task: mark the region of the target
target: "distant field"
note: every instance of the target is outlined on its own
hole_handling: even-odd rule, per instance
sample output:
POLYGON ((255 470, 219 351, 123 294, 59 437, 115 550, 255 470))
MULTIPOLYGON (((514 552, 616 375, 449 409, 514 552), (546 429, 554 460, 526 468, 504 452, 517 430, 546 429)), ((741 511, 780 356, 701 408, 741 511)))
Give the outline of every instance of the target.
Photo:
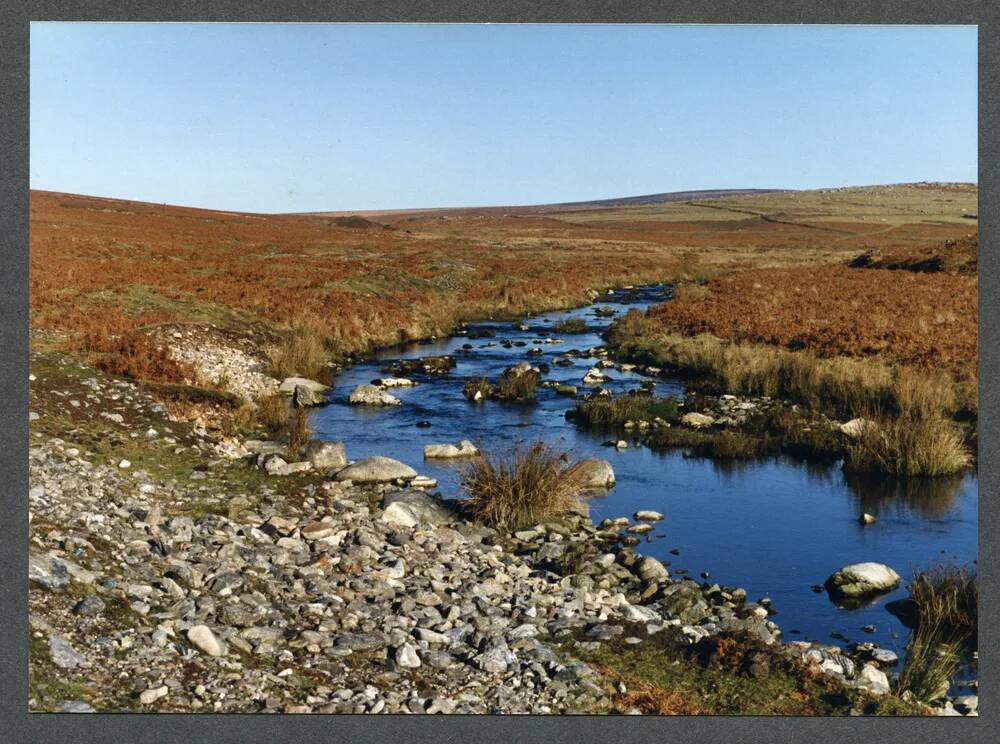
MULTIPOLYGON (((553 309, 586 302, 588 290, 642 282, 707 279, 743 271, 840 264, 873 249, 888 255, 910 255, 976 234, 976 200, 975 186, 901 186, 809 192, 785 192, 721 198, 697 203, 627 206, 589 211, 513 214, 464 210, 397 214, 358 220, 319 215, 266 215, 193 209, 48 192, 31 193, 30 310, 35 343, 52 343, 89 353, 114 353, 118 338, 164 323, 210 324, 233 333, 267 336, 305 328, 336 352, 345 353, 446 332, 459 320, 553 309)), ((974 317, 975 292, 962 294, 964 305, 945 308, 974 317)))

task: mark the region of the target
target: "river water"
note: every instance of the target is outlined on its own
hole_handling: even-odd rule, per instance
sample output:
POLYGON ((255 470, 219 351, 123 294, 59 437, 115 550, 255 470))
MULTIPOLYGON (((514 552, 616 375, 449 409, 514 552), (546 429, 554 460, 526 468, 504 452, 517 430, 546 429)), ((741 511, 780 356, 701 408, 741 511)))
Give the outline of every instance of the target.
MULTIPOLYGON (((459 496, 459 464, 422 459, 423 445, 470 439, 482 446, 502 450, 516 444, 542 440, 579 458, 600 456, 612 462, 618 483, 606 496, 590 501, 595 523, 604 517, 629 516, 638 509, 654 509, 666 515, 655 532, 635 549, 661 559, 675 575, 680 568, 697 581, 707 571, 712 582, 746 588, 750 599, 771 598, 786 640, 809 640, 840 644, 850 641, 873 641, 902 655, 908 630, 884 605, 907 595, 903 587, 864 608, 845 610, 811 589, 843 565, 870 560, 891 565, 905 580, 916 570, 942 560, 970 563, 977 558, 978 483, 974 475, 905 483, 845 477, 840 467, 808 464, 783 457, 737 464, 692 457, 682 450, 663 452, 632 446, 622 452, 601 445, 609 436, 581 431, 564 417, 574 401, 540 386, 535 403, 471 403, 461 394, 465 379, 483 376, 494 381, 505 368, 522 361, 550 363, 551 371, 542 378, 581 386, 581 378, 596 360, 580 356, 569 368, 551 365, 552 358, 571 349, 585 350, 603 344, 600 335, 614 318, 596 316, 595 309, 603 307, 620 313, 663 301, 668 288, 653 286, 615 292, 587 307, 529 317, 527 330, 517 330, 511 321, 470 324, 468 331, 493 329, 496 338, 469 338, 465 335, 381 351, 373 360, 350 367, 337 378, 330 405, 315 411, 312 421, 315 437, 345 441, 351 460, 380 454, 400 460, 438 481, 443 496, 459 496), (420 385, 390 390, 404 403, 399 407, 372 408, 348 406, 346 397, 356 385, 391 375, 380 370, 393 360, 445 354, 455 355, 458 364, 447 377, 408 375, 420 385), (567 318, 583 318, 589 327, 583 334, 556 334, 550 327, 567 318), (862 511, 877 515, 877 524, 863 528, 857 521, 862 511), (507 349, 498 343, 503 339, 526 344, 507 349), (527 356, 531 347, 541 347, 543 356, 527 356), (563 344, 543 343, 547 339, 562 339, 563 344)), ((604 386, 614 392, 637 388, 645 376, 610 369, 613 381, 604 386)), ((680 380, 656 377, 656 394, 684 396, 680 380)))

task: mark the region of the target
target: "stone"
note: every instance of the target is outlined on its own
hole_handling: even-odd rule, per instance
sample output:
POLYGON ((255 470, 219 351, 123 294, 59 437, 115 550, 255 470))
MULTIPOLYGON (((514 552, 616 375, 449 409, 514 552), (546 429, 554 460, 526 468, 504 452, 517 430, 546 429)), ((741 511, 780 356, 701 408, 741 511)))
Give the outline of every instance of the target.
POLYGON ((305 385, 296 385, 292 394, 292 402, 295 407, 308 407, 321 406, 327 404, 328 400, 323 392, 317 391, 305 385))
POLYGON ((963 695, 955 698, 953 702, 955 709, 964 714, 967 714, 978 711, 978 695, 963 695))
POLYGON ((857 439, 863 434, 866 427, 873 424, 868 420, 861 418, 855 418, 839 426, 839 431, 846 436, 852 439, 857 439))
POLYGON ((190 642, 207 655, 216 657, 225 655, 225 648, 223 644, 210 629, 205 625, 195 625, 187 631, 187 637, 190 642))
POLYGON ((51 635, 48 640, 48 646, 52 662, 57 666, 64 669, 73 669, 86 663, 86 659, 70 645, 67 641, 56 635, 51 635))
POLYGON ((73 609, 74 614, 87 617, 91 617, 101 614, 105 608, 105 604, 97 595, 88 595, 77 603, 73 609))
POLYGON ((294 395, 296 388, 301 387, 305 388, 314 393, 323 394, 330 390, 330 387, 314 380, 300 377, 289 377, 284 379, 278 388, 279 393, 291 396, 294 395))
POLYGON ((322 440, 312 440, 306 446, 303 452, 303 457, 310 462, 315 470, 330 471, 347 466, 346 450, 343 442, 322 440))
POLYGON ((859 518, 859 523, 865 526, 874 524, 877 520, 875 516, 871 514, 867 513, 863 513, 859 518))
POLYGON ((403 527, 411 527, 421 523, 435 525, 442 525, 456 520, 456 515, 454 511, 440 501, 430 495, 420 491, 407 490, 391 493, 382 498, 383 512, 380 518, 388 523, 403 527))
POLYGON ((447 459, 468 457, 472 457, 480 454, 478 449, 470 440, 462 440, 458 445, 450 444, 430 444, 424 446, 424 459, 447 459))
POLYGON ((611 488, 615 483, 615 476, 612 466, 608 461, 597 458, 592 458, 581 461, 576 467, 584 488, 594 488, 598 489, 611 488))
POLYGON ((715 419, 708 415, 696 412, 690 412, 683 415, 680 420, 683 425, 694 428, 701 428, 711 426, 715 424, 715 419))
POLYGON ((391 377, 387 378, 381 378, 376 380, 371 384, 384 388, 411 387, 415 385, 415 382, 407 378, 396 378, 391 377))
POLYGON ((872 562, 864 562, 843 567, 828 578, 825 585, 831 595, 848 598, 861 598, 890 591, 899 586, 901 578, 893 569, 883 564, 872 562))
POLYGON ((669 579, 669 574, 667 570, 660 561, 651 556, 645 556, 641 561, 638 566, 637 572, 644 582, 651 583, 658 583, 669 579))
POLYGON ((300 533, 303 538, 309 540, 318 540, 328 536, 334 532, 334 528, 332 524, 323 522, 316 522, 315 521, 307 524, 301 528, 300 533))
POLYGON ((371 483, 390 482, 398 479, 409 480, 417 476, 416 471, 403 463, 393 459, 381 456, 374 456, 357 462, 338 471, 335 476, 335 480, 340 481, 348 480, 359 483, 371 483))
POLYGON ((419 668, 422 664, 414 646, 408 643, 404 643, 396 649, 395 656, 396 663, 403 668, 419 668))
POLYGON ((864 665, 857 677, 857 684, 875 694, 881 695, 890 693, 891 689, 887 675, 876 666, 870 663, 864 665))
POLYGON ((149 705, 166 696, 169 692, 168 686, 158 686, 160 687, 146 689, 139 695, 140 702, 145 705, 149 705))
POLYGON ((85 584, 92 584, 97 577, 91 572, 70 561, 56 557, 50 553, 42 553, 29 547, 28 573, 29 583, 33 585, 52 590, 58 590, 63 588, 72 580, 85 584))
POLYGON ((638 521, 659 521, 663 519, 664 515, 656 511, 650 510, 640 510, 635 513, 633 518, 638 521))
POLYGON ((90 705, 84 701, 76 700, 60 701, 57 706, 60 711, 66 713, 96 713, 97 711, 90 705))
POLYGON ((609 381, 611 378, 600 370, 598 367, 592 367, 583 377, 582 382, 587 385, 599 385, 609 381))
POLYGON ((363 384, 357 386, 351 393, 349 397, 349 403, 356 405, 385 406, 396 406, 401 405, 401 401, 397 398, 384 390, 371 384, 363 384))

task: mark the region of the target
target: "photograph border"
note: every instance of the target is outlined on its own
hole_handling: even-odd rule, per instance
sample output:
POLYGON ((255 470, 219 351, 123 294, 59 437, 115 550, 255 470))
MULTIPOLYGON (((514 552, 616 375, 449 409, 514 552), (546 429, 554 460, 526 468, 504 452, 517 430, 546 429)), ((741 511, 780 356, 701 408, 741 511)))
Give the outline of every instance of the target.
POLYGON ((3 71, 0 125, 4 166, 0 173, 2 323, 0 327, 0 372, 5 394, 0 401, 0 472, 0 508, 5 535, 0 548, 0 739, 16 742, 190 742, 323 741, 503 742, 543 740, 551 744, 617 740, 683 742, 802 740, 848 742, 876 740, 881 743, 960 739, 966 744, 992 740, 990 720, 997 715, 996 672, 998 598, 997 545, 1000 526, 998 453, 1000 441, 998 380, 1000 376, 1000 257, 996 252, 1000 198, 1000 106, 986 103, 1000 100, 1000 13, 995 2, 966 0, 947 2, 854 2, 835 0, 820 3, 792 0, 610 3, 590 0, 556 3, 453 1, 407 2, 399 0, 336 3, 178 0, 169 4, 152 0, 63 2, 51 0, 5 3, 0 12, 0 53, 3 71), (978 25, 979 48, 979 364, 980 386, 979 451, 980 518, 979 522, 980 638, 980 718, 851 718, 535 716, 424 716, 185 714, 53 714, 28 712, 27 515, 28 463, 28 248, 29 22, 50 21, 329 22, 572 23, 941 24, 978 25))

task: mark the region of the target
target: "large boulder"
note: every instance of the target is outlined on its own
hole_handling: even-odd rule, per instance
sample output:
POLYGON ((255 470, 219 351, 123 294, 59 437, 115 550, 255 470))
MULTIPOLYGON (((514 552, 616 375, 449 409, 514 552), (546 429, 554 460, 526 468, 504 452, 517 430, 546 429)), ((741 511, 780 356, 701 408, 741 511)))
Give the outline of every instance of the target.
POLYGON ((596 458, 584 460, 577 464, 576 469, 578 474, 582 480, 582 484, 584 488, 611 488, 615 483, 615 477, 613 469, 610 463, 605 460, 596 458))
POLYGON ((424 457, 427 459, 446 459, 468 457, 476 456, 480 452, 470 440, 462 440, 458 445, 450 444, 435 444, 425 445, 424 450, 424 457))
POLYGON ((892 590, 899 586, 902 578, 891 568, 883 564, 872 562, 865 562, 846 566, 837 571, 828 578, 825 585, 830 594, 839 597, 854 599, 859 599, 887 592, 892 590))
POLYGON ((400 491, 386 495, 382 501, 383 512, 380 518, 384 521, 397 526, 410 527, 420 524, 442 525, 456 520, 455 512, 439 500, 421 491, 400 491))
POLYGON ((397 398, 384 390, 374 385, 368 384, 363 384, 356 387, 351 393, 349 397, 349 402, 354 405, 391 406, 401 405, 401 401, 397 398))
POLYGON ((402 462, 382 456, 375 456, 361 460, 338 471, 335 476, 335 480, 340 481, 348 480, 360 483, 369 483, 390 482, 399 479, 410 480, 418 476, 415 470, 402 462))
POLYGON ((331 470, 343 468, 347 465, 346 452, 344 442, 334 441, 313 440, 309 442, 304 451, 304 456, 316 470, 331 470))
POLYGON ((58 557, 50 553, 44 553, 29 548, 28 571, 29 584, 51 590, 60 590, 66 587, 71 580, 86 584, 91 584, 96 580, 96 576, 91 572, 72 562, 58 557))
POLYGON ((329 391, 330 387, 322 383, 302 377, 288 377, 283 380, 278 389, 280 393, 287 395, 293 395, 297 387, 303 387, 317 394, 323 394, 329 391))

